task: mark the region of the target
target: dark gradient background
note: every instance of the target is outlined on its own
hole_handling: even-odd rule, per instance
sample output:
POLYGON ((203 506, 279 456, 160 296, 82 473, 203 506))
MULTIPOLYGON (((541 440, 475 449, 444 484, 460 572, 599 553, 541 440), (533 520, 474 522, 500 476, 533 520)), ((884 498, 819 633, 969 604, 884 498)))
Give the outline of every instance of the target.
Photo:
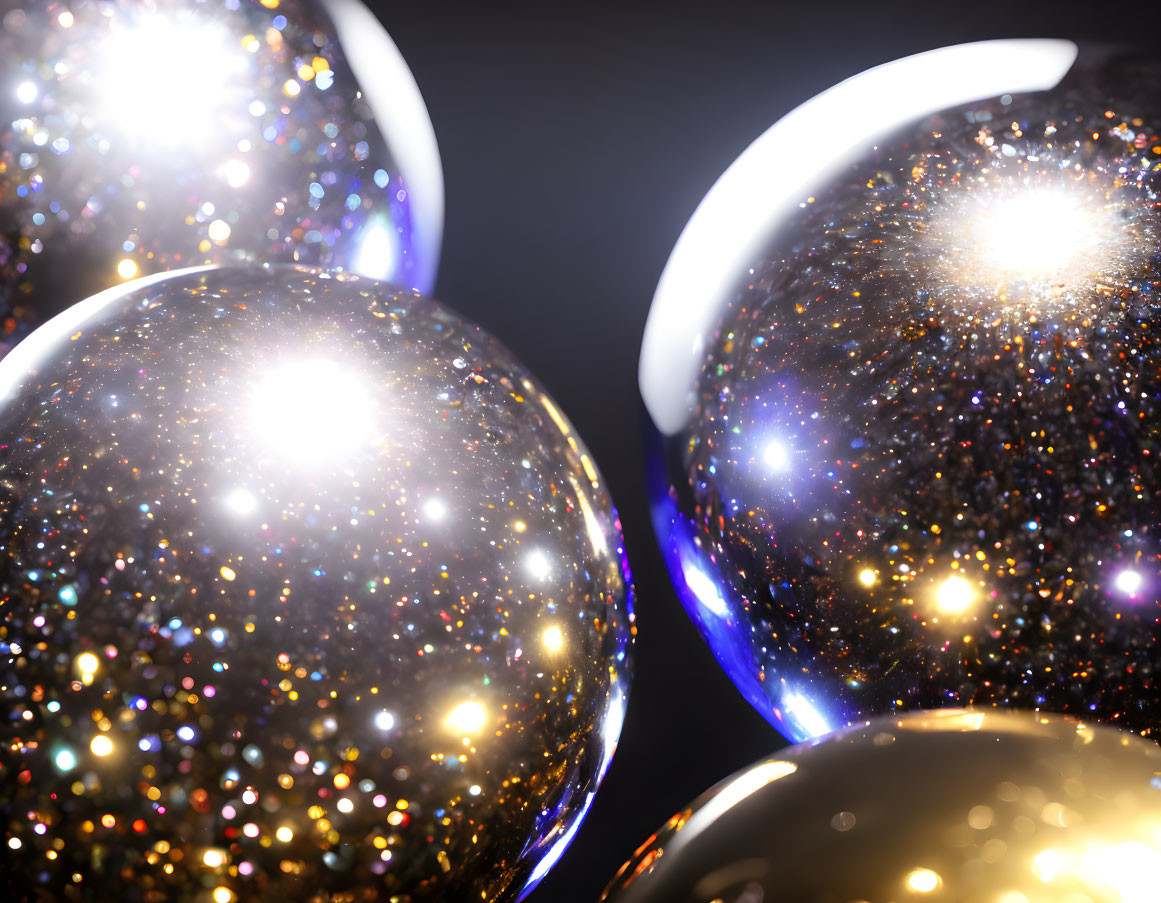
MULTIPOLYGON (((439 140, 447 191, 445 237, 436 295, 498 336, 546 383, 593 451, 621 510, 638 594, 639 637, 634 688, 619 752, 594 808, 569 852, 533 895, 529 903, 592 903, 624 859, 666 818, 711 784, 785 743, 736 693, 685 616, 668 581, 649 524, 642 455, 643 408, 635 380, 640 338, 656 281, 684 224, 714 180, 751 141, 788 110, 840 80, 881 62, 935 47, 985 38, 1042 36, 1103 41, 1152 41, 1161 33, 1161 7, 1146 4, 967 2, 767 3, 463 2, 368 0, 407 59, 425 98, 439 140)), ((834 123, 824 140, 842 141, 841 123, 834 123)))

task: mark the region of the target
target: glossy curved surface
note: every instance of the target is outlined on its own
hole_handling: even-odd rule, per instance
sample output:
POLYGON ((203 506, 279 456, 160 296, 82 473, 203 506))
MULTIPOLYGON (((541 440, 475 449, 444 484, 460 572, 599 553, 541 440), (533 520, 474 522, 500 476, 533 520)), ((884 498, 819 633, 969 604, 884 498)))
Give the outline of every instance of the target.
POLYGON ((0 353, 62 307, 133 276, 204 263, 291 262, 351 271, 427 292, 434 283, 442 229, 442 176, 432 128, 413 79, 387 34, 358 0, 243 0, 192 4, 171 0, 87 1, 73 4, 9 3, 0 14, 0 258, 0 353))
POLYGON ((1153 743, 1107 727, 1086 725, 1062 717, 1015 713, 949 710, 881 719, 782 752, 726 779, 674 816, 632 856, 601 898, 609 903, 834 903, 840 901, 967 903, 1139 903, 1154 899, 1161 860, 1161 793, 1156 775, 1161 765, 1161 750, 1153 743))
POLYGON ((0 806, 8 848, 3 870, 10 900, 200 899, 230 901, 514 899, 531 888, 564 850, 586 812, 615 748, 626 700, 633 612, 618 520, 590 456, 552 400, 500 343, 436 303, 371 281, 289 267, 240 267, 167 274, 108 291, 43 326, 0 365, 0 689, 8 716, 0 732, 0 806))
POLYGON ((1049 709, 1115 722, 1147 735, 1161 717, 1156 677, 1161 571, 1154 458, 1158 452, 1159 322, 1157 161, 1161 158, 1161 66, 1154 57, 1088 52, 1052 91, 1002 94, 931 114, 895 130, 819 185, 804 181, 795 202, 778 207, 778 229, 702 338, 704 350, 697 376, 687 387, 695 406, 681 428, 658 438, 652 490, 656 528, 682 600, 739 689, 785 736, 800 740, 881 713, 969 704, 1049 709))

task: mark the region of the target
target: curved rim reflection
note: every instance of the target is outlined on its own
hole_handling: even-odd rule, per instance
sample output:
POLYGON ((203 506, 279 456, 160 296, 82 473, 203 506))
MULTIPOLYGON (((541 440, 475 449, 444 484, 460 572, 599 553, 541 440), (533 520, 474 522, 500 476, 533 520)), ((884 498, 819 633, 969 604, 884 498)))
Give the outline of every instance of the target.
POLYGON ((743 152, 710 189, 683 230, 661 275, 646 322, 639 365, 639 387, 652 420, 664 434, 673 434, 684 426, 690 406, 689 394, 704 352, 703 339, 742 272, 788 211, 847 160, 892 130, 937 110, 1003 94, 1050 90, 1069 72, 1079 53, 1078 45, 1065 39, 1025 39, 977 42, 936 49, 881 65, 849 78, 797 107, 768 129, 743 152), (816 140, 814 122, 843 120, 849 135, 860 136, 859 141, 825 144, 816 140))

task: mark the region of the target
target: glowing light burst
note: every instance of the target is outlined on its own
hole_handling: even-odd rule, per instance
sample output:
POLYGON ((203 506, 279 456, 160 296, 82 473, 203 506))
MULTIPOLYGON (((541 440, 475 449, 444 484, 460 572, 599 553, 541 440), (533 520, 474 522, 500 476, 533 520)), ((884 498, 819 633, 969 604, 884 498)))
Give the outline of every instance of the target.
POLYGON ((940 611, 949 614, 961 614, 967 611, 977 599, 977 594, 971 583, 963 577, 958 575, 952 575, 943 580, 939 585, 936 591, 936 605, 940 611))
POLYGON ((395 275, 396 263, 398 256, 398 236, 385 217, 377 216, 371 218, 361 231, 357 239, 357 247, 351 263, 352 272, 374 279, 389 280, 395 275))
POLYGON ((156 13, 123 20, 125 24, 112 32, 102 44, 100 61, 94 83, 96 106, 109 121, 117 123, 127 135, 149 143, 174 146, 221 132, 223 107, 234 86, 244 83, 250 61, 242 46, 221 26, 193 16, 168 16, 156 13))
POLYGON ((958 187, 946 189, 945 204, 939 205, 927 231, 927 251, 934 256, 936 275, 945 290, 956 293, 982 294, 1018 303, 1037 302, 1094 291, 1118 281, 1118 274, 1127 272, 1141 251, 1140 225, 1130 213, 1130 203, 1083 183, 1065 179, 1016 179, 998 181, 971 191, 958 187))
POLYGON ((326 358, 310 358, 275 366, 259 381, 250 398, 247 426, 252 434, 291 463, 306 466, 313 466, 347 457, 370 444, 376 434, 376 410, 369 390, 356 371, 326 358))

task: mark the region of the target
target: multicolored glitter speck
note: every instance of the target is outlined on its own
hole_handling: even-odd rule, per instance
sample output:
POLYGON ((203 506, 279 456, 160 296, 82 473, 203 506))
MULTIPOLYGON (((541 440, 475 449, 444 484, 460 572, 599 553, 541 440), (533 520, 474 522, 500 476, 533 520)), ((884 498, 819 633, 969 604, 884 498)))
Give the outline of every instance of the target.
POLYGON ((29 327, 90 294, 138 275, 207 263, 279 261, 342 269, 426 291, 433 285, 442 228, 442 178, 432 129, 413 80, 387 35, 358 0, 99 0, 4 5, 0 23, 0 355, 27 333, 29 327))
POLYGON ((624 716, 633 615, 619 522, 590 456, 552 400, 502 345, 436 303, 362 279, 283 265, 163 273, 95 296, 44 325, 0 364, 0 690, 3 706, 0 807, 8 850, 4 871, 9 900, 401 901, 514 899, 534 886, 570 842, 611 759, 624 716))
MULTIPOLYGON (((1161 62, 1108 51, 1075 56, 1074 47, 1050 90, 1001 93, 894 124, 782 207, 760 258, 705 332, 685 424, 663 431, 655 492, 656 524, 682 598, 739 688, 786 735, 799 740, 879 713, 967 704, 1049 709, 1112 721, 1149 735, 1160 723, 1161 555, 1156 467, 1161 425, 1159 226, 1161 222, 1161 62)), ((996 47, 986 44, 949 50, 995 60, 996 47)), ((937 65, 941 51, 905 65, 937 65)), ((654 395, 655 418, 668 418, 654 395)))

